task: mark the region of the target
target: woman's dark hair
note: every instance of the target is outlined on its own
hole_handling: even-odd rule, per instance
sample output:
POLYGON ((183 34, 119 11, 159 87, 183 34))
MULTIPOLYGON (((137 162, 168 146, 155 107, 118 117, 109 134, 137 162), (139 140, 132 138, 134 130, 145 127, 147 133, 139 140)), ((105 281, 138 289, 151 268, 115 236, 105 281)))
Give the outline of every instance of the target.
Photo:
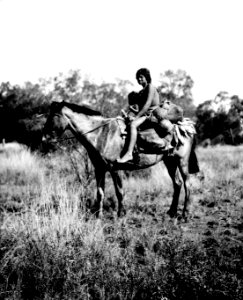
POLYGON ((141 75, 143 75, 146 79, 148 83, 151 83, 152 79, 151 78, 150 71, 146 68, 143 68, 139 69, 136 73, 136 78, 138 81, 138 77, 141 75))

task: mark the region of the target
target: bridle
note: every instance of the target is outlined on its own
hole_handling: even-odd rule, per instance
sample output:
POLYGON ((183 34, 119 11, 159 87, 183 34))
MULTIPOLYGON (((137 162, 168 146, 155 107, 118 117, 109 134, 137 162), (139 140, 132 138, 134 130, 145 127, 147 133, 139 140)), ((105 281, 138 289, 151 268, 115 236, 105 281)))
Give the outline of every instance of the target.
MULTIPOLYGON (((116 121, 119 127, 120 131, 122 131, 119 123, 118 120, 124 120, 124 118, 120 116, 116 116, 118 117, 109 118, 109 122, 108 120, 107 122, 100 125, 94 128, 93 128, 90 130, 83 133, 80 133, 80 135, 84 136, 97 130, 105 126, 110 124, 112 121, 116 121)), ((67 140, 75 139, 75 137, 73 136, 71 137, 63 138, 59 138, 55 140, 55 142, 59 142, 67 140)), ((52 117, 57 116, 62 116, 61 114, 57 113, 56 113, 52 115, 54 116, 52 117)))

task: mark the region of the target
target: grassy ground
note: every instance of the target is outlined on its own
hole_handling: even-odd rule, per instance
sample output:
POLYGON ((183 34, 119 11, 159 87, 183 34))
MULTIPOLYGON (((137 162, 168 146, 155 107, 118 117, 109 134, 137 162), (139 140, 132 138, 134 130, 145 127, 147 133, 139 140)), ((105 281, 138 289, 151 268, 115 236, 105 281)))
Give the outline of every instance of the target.
MULTIPOLYGON (((243 190, 242 186, 243 172, 243 147, 234 147, 224 146, 197 150, 201 168, 205 178, 201 183, 196 176, 192 177, 193 199, 191 218, 187 223, 167 217, 166 213, 170 204, 172 192, 172 185, 163 165, 152 168, 151 174, 142 174, 125 179, 127 215, 119 220, 112 218, 115 204, 113 187, 108 177, 106 195, 106 211, 104 220, 96 220, 86 212, 85 204, 93 201, 95 194, 95 185, 92 173, 92 168, 84 155, 64 153, 47 157, 42 157, 16 144, 0 149, 0 226, 0 299, 165 299, 243 299, 243 270, 242 266, 243 234, 243 190)), ((180 209, 184 202, 181 198, 180 209)))

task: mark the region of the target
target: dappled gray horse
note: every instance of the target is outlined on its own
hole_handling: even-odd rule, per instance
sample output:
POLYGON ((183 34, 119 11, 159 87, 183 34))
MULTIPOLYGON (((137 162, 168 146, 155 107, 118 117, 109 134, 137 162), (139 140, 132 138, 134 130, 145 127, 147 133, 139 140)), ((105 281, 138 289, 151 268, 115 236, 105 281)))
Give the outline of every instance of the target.
POLYGON ((121 164, 116 162, 124 149, 125 141, 121 134, 125 132, 126 127, 124 119, 120 117, 114 118, 105 118, 98 112, 88 107, 65 102, 53 102, 43 130, 43 140, 50 141, 62 135, 65 130, 70 130, 77 139, 86 149, 90 159, 94 167, 97 184, 97 198, 94 207, 97 216, 103 214, 103 206, 106 172, 110 172, 112 178, 114 183, 115 191, 118 201, 118 216, 121 216, 125 211, 123 204, 124 193, 123 189, 122 180, 118 170, 131 170, 147 168, 156 164, 163 160, 173 183, 174 192, 172 202, 168 214, 172 217, 176 216, 180 192, 183 180, 185 192, 185 196, 183 212, 183 216, 186 217, 189 211, 189 207, 191 200, 190 195, 189 174, 199 172, 198 163, 193 144, 195 131, 191 130, 187 130, 190 126, 183 125, 183 121, 180 125, 176 125, 177 136, 182 142, 175 148, 172 156, 166 151, 161 150, 158 143, 154 143, 160 139, 153 129, 149 129, 139 134, 138 143, 138 151, 133 161, 121 164))

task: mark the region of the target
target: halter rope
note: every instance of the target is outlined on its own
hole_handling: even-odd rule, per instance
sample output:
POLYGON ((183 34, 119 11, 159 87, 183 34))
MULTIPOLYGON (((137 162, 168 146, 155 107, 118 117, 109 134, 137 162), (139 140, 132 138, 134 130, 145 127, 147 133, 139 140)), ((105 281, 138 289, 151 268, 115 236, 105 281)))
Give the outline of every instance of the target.
MULTIPOLYGON (((99 129, 100 128, 105 126, 109 124, 113 121, 116 120, 118 124, 118 125, 120 129, 120 126, 118 122, 119 118, 121 120, 123 120, 123 118, 119 116, 118 117, 110 118, 109 117, 109 121, 98 126, 84 133, 81 133, 81 135, 86 135, 99 129)), ((70 137, 66 138, 58 139, 58 141, 63 141, 71 139, 75 139, 75 137, 70 137)))

